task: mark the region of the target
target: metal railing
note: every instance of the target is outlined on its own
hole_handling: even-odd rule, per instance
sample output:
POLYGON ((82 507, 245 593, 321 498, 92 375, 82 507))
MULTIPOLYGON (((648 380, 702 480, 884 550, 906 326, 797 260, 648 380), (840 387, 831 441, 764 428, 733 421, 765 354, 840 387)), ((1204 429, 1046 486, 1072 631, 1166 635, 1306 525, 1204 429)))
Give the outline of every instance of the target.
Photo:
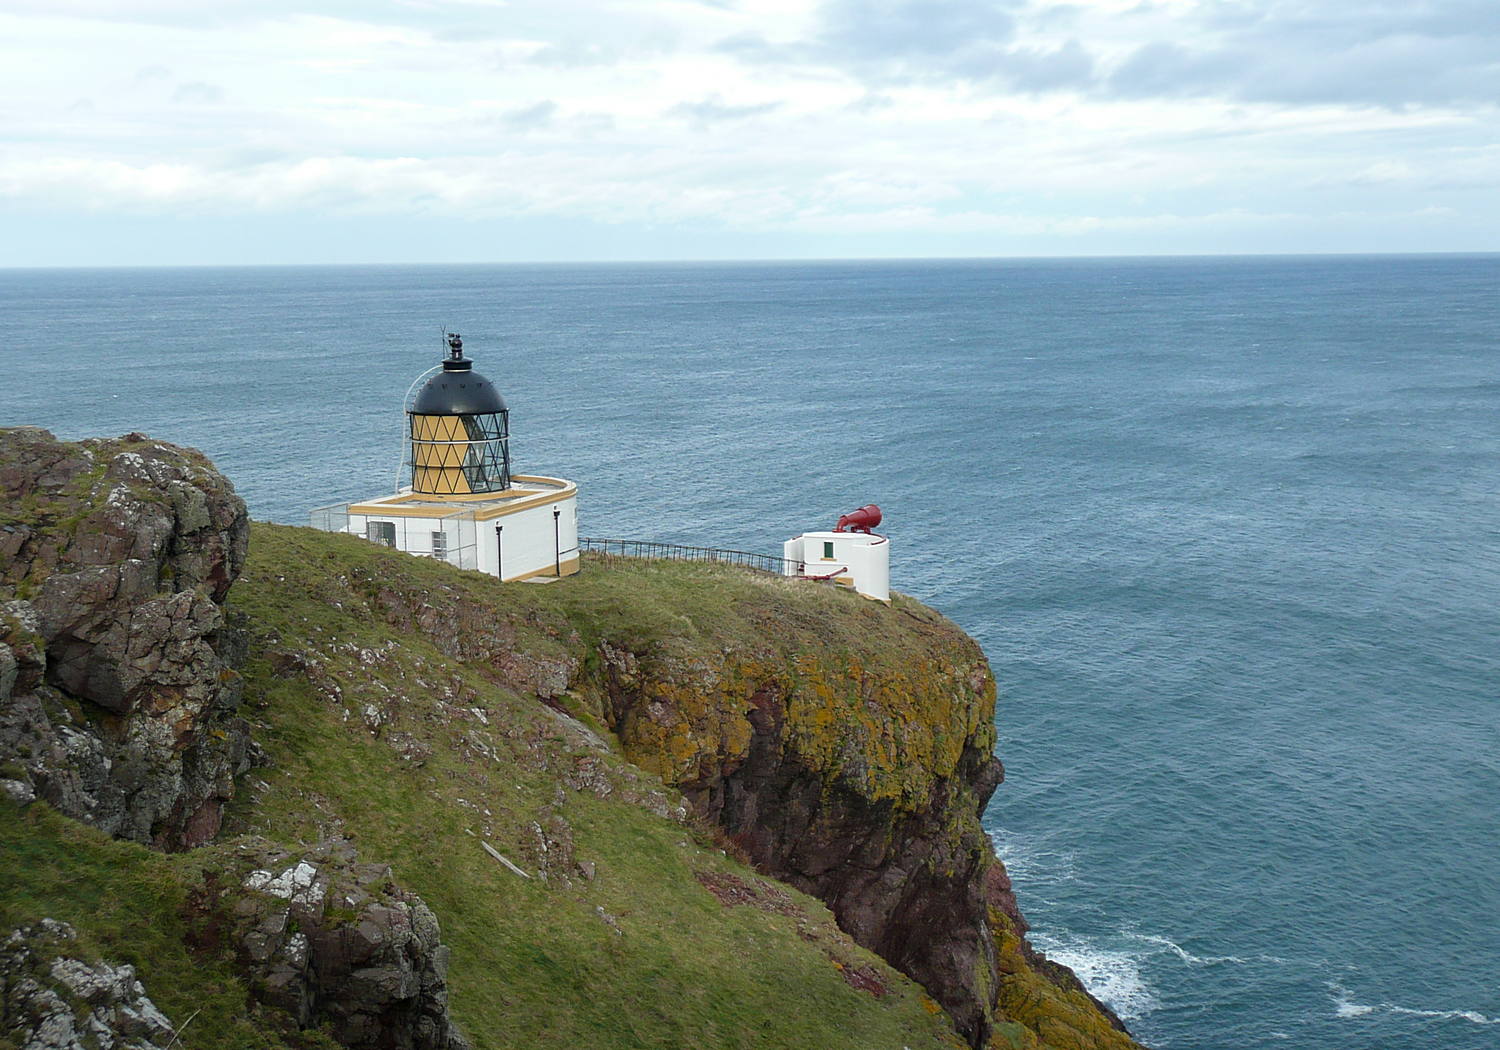
POLYGON ((802 563, 775 556, 738 550, 690 546, 639 540, 607 539, 581 537, 578 542, 580 550, 600 553, 611 556, 702 561, 735 565, 779 575, 794 575, 799 572, 802 563))

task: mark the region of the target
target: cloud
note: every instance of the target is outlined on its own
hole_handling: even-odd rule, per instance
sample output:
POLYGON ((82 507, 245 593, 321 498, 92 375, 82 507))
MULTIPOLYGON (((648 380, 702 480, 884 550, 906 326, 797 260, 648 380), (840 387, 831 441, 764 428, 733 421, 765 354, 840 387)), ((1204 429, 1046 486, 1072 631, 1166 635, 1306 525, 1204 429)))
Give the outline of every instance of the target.
POLYGON ((800 45, 791 46, 774 44, 761 33, 747 30, 731 34, 713 42, 710 49, 716 52, 737 57, 747 62, 759 64, 770 64, 792 60, 794 51, 797 57, 805 57, 807 51, 800 45))
POLYGON ((933 63, 939 68, 960 56, 1004 43, 1014 37, 1016 22, 1009 9, 1021 5, 1000 0, 829 0, 822 7, 815 49, 825 55, 842 57, 860 63, 889 68, 933 63))
POLYGON ((744 31, 721 38, 712 46, 745 62, 773 65, 814 65, 844 69, 869 84, 967 78, 966 68, 980 68, 1002 51, 1015 34, 1016 20, 1009 9, 1022 6, 1025 0, 828 0, 819 7, 805 37, 774 41, 757 31, 744 31))
POLYGON ((510 131, 527 131, 545 127, 551 124, 558 110, 557 104, 550 99, 540 101, 532 105, 513 109, 497 115, 493 119, 496 124, 510 131))
POLYGON ((133 0, 129 3, 121 3, 116 0, 7 0, 6 11, 19 16, 56 17, 149 25, 194 26, 225 26, 260 17, 275 10, 253 0, 217 0, 213 3, 202 3, 195 0, 133 0))
POLYGON ((738 3, 428 0, 302 0, 294 8, 232 3, 233 24, 174 0, 125 5, 56 0, 67 8, 0 12, 0 95, 14 99, 0 165, 0 206, 16 213, 189 215, 524 216, 524 220, 764 232, 804 231, 810 237, 993 235, 999 251, 1010 237, 1145 245, 1200 225, 1240 233, 1332 207, 1442 222, 1500 236, 1500 3, 1465 0, 1372 0, 1356 9, 1332 0, 1105 0, 1067 5, 1038 0, 742 0, 738 3), (144 20, 117 21, 128 6, 144 20))
MULTIPOLYGON (((1100 83, 1100 93, 1124 97, 1213 97, 1294 104, 1336 102, 1394 107, 1494 101, 1500 91, 1500 63, 1494 58, 1500 45, 1500 5, 1472 0, 1432 0, 1396 3, 1386 0, 1355 4, 1318 0, 1286 5, 1260 0, 1231 6, 1191 5, 1137 44, 1100 83)), ((1135 19, 1126 15, 1119 23, 1128 27, 1135 19)))
POLYGON ((215 104, 223 101, 224 95, 222 88, 212 84, 200 81, 193 81, 180 84, 173 92, 172 101, 176 103, 187 104, 215 104))
POLYGON ((876 92, 867 92, 844 107, 849 112, 861 114, 867 114, 890 108, 895 104, 890 95, 876 92))
POLYGON ((624 53, 620 48, 601 42, 572 40, 539 47, 523 60, 527 63, 539 66, 566 69, 613 65, 622 60, 624 53))
POLYGON ((563 70, 570 70, 614 66, 626 63, 661 60, 681 51, 682 45, 672 26, 651 20, 637 22, 623 21, 617 18, 613 20, 592 19, 583 30, 569 23, 563 31, 517 60, 518 64, 563 70))
POLYGON ((714 49, 748 64, 840 70, 873 90, 887 85, 948 83, 991 92, 1075 92, 1098 98, 1213 98, 1291 103, 1334 101, 1392 107, 1494 101, 1500 94, 1500 5, 1490 0, 1377 0, 1355 5, 1342 0, 1244 0, 1231 4, 1199 0, 1090 6, 1033 0, 825 0, 805 34, 774 39, 757 30, 743 30, 717 39, 714 49))
POLYGON ((1093 83, 1095 58, 1073 39, 1053 48, 1019 47, 966 56, 952 65, 952 72, 979 81, 992 81, 1012 90, 1026 92, 1040 92, 1085 88, 1093 83))
POLYGON ((781 103, 777 102, 738 105, 725 103, 719 96, 715 95, 696 102, 681 102, 667 109, 667 115, 688 119, 701 125, 708 125, 742 120, 771 113, 780 108, 781 103))
POLYGON ((1212 97, 1297 104, 1335 102, 1393 107, 1493 101, 1500 93, 1500 63, 1494 58, 1500 42, 1500 7, 1482 13, 1465 0, 1424 4, 1318 5, 1241 7, 1234 15, 1212 12, 1178 21, 1185 31, 1176 40, 1154 39, 1137 46, 1100 84, 1101 93, 1122 97, 1212 97))

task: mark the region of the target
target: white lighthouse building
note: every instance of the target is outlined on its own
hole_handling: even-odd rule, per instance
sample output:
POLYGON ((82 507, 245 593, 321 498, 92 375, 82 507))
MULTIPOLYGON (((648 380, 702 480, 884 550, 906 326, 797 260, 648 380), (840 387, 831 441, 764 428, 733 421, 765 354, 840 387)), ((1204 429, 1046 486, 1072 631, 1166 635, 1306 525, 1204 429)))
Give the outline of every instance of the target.
POLYGON ((355 503, 320 508, 311 514, 314 528, 353 534, 412 554, 436 558, 466 569, 476 569, 507 581, 572 575, 580 569, 575 483, 561 478, 512 474, 508 407, 498 391, 464 358, 461 335, 447 335, 448 356, 406 407, 409 481, 395 493, 355 503))
POLYGON ((890 600, 889 539, 872 531, 881 524, 882 514, 878 506, 871 504, 840 517, 833 531, 805 533, 785 541, 783 555, 783 575, 827 581, 849 587, 864 596, 886 602, 890 600))

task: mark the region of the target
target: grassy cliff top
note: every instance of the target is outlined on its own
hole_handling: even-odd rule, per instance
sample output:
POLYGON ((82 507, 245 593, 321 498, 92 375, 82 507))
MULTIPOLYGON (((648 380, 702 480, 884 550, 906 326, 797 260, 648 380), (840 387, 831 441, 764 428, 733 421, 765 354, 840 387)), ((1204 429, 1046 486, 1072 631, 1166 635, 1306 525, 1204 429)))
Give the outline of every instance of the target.
POLYGON ((296 582, 313 585, 312 604, 299 611, 312 622, 325 598, 343 591, 377 599, 380 591, 422 593, 433 609, 449 608, 454 600, 483 603, 525 646, 573 648, 580 639, 587 645, 607 637, 639 648, 656 645, 857 658, 873 668, 905 666, 928 655, 951 660, 956 652, 980 665, 985 658, 975 642, 945 617, 914 599, 897 593, 889 605, 864 599, 843 588, 705 562, 624 558, 585 553, 583 573, 542 584, 508 584, 479 573, 456 571, 444 564, 375 546, 355 537, 256 523, 251 560, 235 599, 248 609, 267 596, 288 597, 277 566, 295 566, 296 582))
POLYGON ((673 784, 689 778, 684 765, 703 753, 746 744, 721 738, 744 732, 742 691, 767 682, 800 700, 789 708, 789 734, 798 748, 830 774, 860 782, 862 793, 914 809, 925 805, 935 782, 954 773, 966 745, 993 749, 994 683, 978 644, 941 614, 902 594, 886 606, 834 586, 706 563, 585 556, 583 573, 546 584, 513 584, 369 545, 361 539, 272 526, 256 526, 253 557, 234 599, 267 629, 317 639, 335 634, 345 643, 370 641, 390 626, 421 634, 441 651, 503 687, 548 698, 587 722, 600 716, 596 701, 566 694, 567 683, 596 682, 607 652, 621 650, 676 701, 678 720, 661 723, 657 739, 635 749, 634 761, 673 784), (357 605, 366 607, 366 628, 345 613, 357 605), (295 577, 276 570, 278 565, 298 565, 295 577))

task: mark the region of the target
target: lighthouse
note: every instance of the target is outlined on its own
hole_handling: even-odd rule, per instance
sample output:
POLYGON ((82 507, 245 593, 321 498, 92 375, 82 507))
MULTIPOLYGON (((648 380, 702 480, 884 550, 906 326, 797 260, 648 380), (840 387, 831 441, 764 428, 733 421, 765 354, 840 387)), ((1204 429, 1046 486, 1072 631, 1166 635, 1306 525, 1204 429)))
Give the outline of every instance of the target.
POLYGON ((488 573, 503 580, 540 580, 571 575, 579 571, 576 484, 560 478, 512 473, 510 411, 502 395, 465 355, 461 335, 446 335, 446 356, 405 405, 405 448, 398 490, 394 494, 316 509, 311 516, 314 528, 350 533, 409 553, 488 573))

